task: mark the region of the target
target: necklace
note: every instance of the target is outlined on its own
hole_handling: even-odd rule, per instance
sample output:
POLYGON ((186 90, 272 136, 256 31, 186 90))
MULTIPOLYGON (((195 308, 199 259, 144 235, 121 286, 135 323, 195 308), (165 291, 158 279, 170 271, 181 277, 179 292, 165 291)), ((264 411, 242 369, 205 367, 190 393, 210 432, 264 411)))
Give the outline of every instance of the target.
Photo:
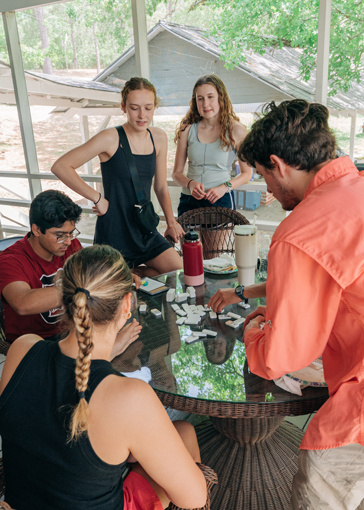
POLYGON ((138 149, 134 144, 131 138, 129 136, 128 139, 132 149, 132 153, 138 155, 145 155, 146 153, 147 144, 148 138, 148 131, 145 132, 144 146, 143 151, 138 150, 138 149))

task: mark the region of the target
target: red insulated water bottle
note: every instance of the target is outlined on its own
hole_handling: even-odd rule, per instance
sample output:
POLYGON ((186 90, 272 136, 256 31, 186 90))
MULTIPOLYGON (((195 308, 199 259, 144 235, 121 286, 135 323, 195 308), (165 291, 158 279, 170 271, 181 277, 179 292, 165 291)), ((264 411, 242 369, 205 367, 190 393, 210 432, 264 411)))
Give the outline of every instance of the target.
POLYGON ((182 249, 183 255, 184 277, 185 284, 189 286, 198 286, 204 284, 203 259, 202 245, 199 239, 198 233, 193 230, 191 230, 185 234, 182 249))

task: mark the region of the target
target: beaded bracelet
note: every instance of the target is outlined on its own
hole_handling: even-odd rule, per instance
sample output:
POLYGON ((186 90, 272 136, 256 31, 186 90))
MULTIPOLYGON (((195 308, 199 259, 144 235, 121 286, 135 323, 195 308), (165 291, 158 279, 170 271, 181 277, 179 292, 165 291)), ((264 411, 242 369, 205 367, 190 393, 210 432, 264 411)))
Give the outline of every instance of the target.
POLYGON ((189 182, 188 182, 186 187, 189 189, 190 189, 189 186, 190 184, 193 180, 194 179, 190 179, 189 182))
POLYGON ((102 197, 101 192, 99 192, 99 197, 97 201, 93 203, 95 204, 93 205, 97 205, 101 199, 101 195, 102 197))

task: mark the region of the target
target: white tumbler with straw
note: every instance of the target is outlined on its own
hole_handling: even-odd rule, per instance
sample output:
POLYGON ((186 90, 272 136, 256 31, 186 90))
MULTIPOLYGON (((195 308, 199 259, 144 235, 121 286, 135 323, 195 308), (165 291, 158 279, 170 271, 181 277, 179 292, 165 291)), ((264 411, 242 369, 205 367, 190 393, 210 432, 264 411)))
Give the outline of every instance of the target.
POLYGON ((247 286, 255 283, 255 273, 257 262, 257 227, 254 225, 238 225, 234 227, 235 245, 235 259, 238 270, 238 283, 241 285, 247 286))

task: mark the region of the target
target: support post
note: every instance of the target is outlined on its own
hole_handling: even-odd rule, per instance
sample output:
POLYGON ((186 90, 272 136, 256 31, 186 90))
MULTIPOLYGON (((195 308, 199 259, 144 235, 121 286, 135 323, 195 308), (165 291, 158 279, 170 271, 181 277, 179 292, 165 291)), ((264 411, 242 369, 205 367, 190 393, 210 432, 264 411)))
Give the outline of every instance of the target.
POLYGON ((135 52, 137 75, 145 78, 149 80, 150 78, 150 73, 149 56, 147 34, 145 0, 131 0, 132 8, 133 28, 135 52))
POLYGON ((328 85, 329 53, 330 39, 331 9, 331 0, 320 0, 319 9, 318 41, 317 54, 316 79, 316 101, 324 105, 327 105, 328 85))
MULTIPOLYGON (((82 144, 86 142, 90 139, 89 125, 87 116, 80 116, 80 127, 82 144)), ((87 174, 92 175, 92 161, 89 161, 83 165, 84 169, 87 174)))
POLYGON ((351 119, 350 134, 350 143, 349 156, 352 161, 354 161, 355 140, 356 130, 356 121, 357 115, 356 111, 352 111, 349 115, 351 119))
POLYGON ((29 102, 20 44, 15 12, 2 12, 5 35, 10 62, 15 96, 23 145, 24 154, 28 178, 30 194, 32 201, 36 195, 41 192, 41 184, 40 180, 32 180, 32 174, 39 173, 38 162, 29 102))

